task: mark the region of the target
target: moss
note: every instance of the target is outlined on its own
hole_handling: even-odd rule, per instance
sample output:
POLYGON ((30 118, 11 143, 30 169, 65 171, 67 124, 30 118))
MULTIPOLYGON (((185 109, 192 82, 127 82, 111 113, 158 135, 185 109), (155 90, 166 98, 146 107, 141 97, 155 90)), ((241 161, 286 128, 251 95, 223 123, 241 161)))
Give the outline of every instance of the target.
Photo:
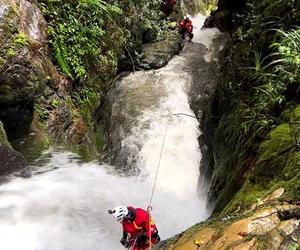
POLYGON ((51 102, 51 106, 54 108, 58 108, 60 105, 60 100, 58 99, 53 99, 51 102))
POLYGON ((271 131, 269 135, 269 139, 268 139, 263 143, 262 144, 260 149, 261 155, 259 160, 258 163, 260 163, 260 161, 265 161, 270 160, 275 156, 279 155, 286 150, 293 146, 295 142, 292 133, 291 129, 289 124, 285 123, 287 124, 282 124, 271 131))
POLYGON ((16 52, 11 48, 9 48, 6 53, 6 54, 8 58, 12 58, 16 56, 16 52))
POLYGON ((292 117, 291 121, 299 121, 300 117, 300 105, 296 106, 297 107, 293 110, 292 114, 292 116, 291 119, 292 117))
POLYGON ((0 145, 2 144, 6 145, 10 147, 10 143, 8 141, 6 133, 4 129, 4 127, 1 121, 0 122, 0 145))
POLYGON ((46 150, 49 148, 51 141, 49 137, 43 124, 35 117, 34 118, 33 123, 32 123, 29 134, 26 135, 11 142, 14 149, 22 154, 30 164, 32 164, 40 157, 44 150, 46 150))
POLYGON ((95 139, 97 152, 102 152, 104 147, 104 140, 105 142, 103 135, 104 133, 97 129, 95 133, 95 139))
POLYGON ((14 41, 14 45, 17 47, 22 48, 26 46, 27 44, 28 46, 29 41, 28 36, 23 32, 19 32, 18 35, 15 36, 14 41))
POLYGON ((296 122, 300 120, 300 105, 295 105, 297 106, 291 106, 285 110, 282 114, 283 119, 288 120, 290 120, 292 122, 296 122))
MULTIPOLYGON (((290 155, 286 155, 283 157, 288 157, 287 163, 285 167, 280 171, 280 174, 275 175, 271 180, 266 176, 256 176, 255 183, 252 183, 248 179, 236 195, 222 212, 224 214, 232 213, 234 211, 239 207, 246 208, 253 204, 259 205, 260 201, 264 200, 266 197, 279 188, 284 188, 285 191, 282 198, 289 200, 299 200, 300 196, 300 152, 295 153, 291 153, 290 155)), ((281 165, 274 165, 281 168, 281 165)), ((267 164, 262 167, 267 168, 267 164)))
POLYGON ((47 119, 49 115, 49 111, 44 107, 41 104, 35 103, 34 107, 35 111, 37 114, 40 121, 46 120, 47 119))
POLYGON ((4 65, 5 64, 5 60, 1 55, 0 57, 0 66, 4 65))
POLYGON ((12 34, 17 32, 17 30, 18 30, 16 25, 14 25, 14 22, 13 22, 15 18, 18 18, 18 9, 16 5, 12 2, 8 2, 9 5, 7 10, 3 17, 4 22, 1 22, 0 26, 1 28, 4 32, 4 37, 8 34, 12 34), (11 5, 12 4, 14 5, 11 5))
MULTIPOLYGON (((244 208, 263 199, 277 189, 283 187, 285 190, 283 198, 290 200, 299 200, 300 196, 300 154, 298 146, 296 144, 295 137, 300 127, 286 123, 285 123, 276 127, 270 131, 265 141, 261 143, 258 153, 257 160, 254 168, 249 172, 247 180, 232 200, 223 211, 223 213, 229 213, 236 210, 239 205, 244 208)), ((299 106, 294 106, 283 113, 287 116, 293 121, 299 116, 299 106)))
POLYGON ((232 168, 231 170, 227 170, 228 174, 224 177, 229 179, 225 179, 224 182, 226 180, 226 184, 223 190, 220 190, 221 194, 218 197, 214 210, 214 214, 216 214, 222 211, 225 206, 230 202, 236 193, 240 188, 241 186, 238 181, 239 177, 239 168, 234 169, 234 165, 233 161, 231 165, 228 164, 224 166, 232 166, 232 168))
MULTIPOLYGON (((101 154, 104 143, 102 133, 98 127, 95 120, 94 115, 100 104, 101 98, 101 92, 96 90, 95 88, 84 86, 79 86, 70 93, 73 96, 67 95, 64 100, 58 97, 48 100, 46 105, 42 102, 35 102, 35 110, 40 124, 46 127, 46 120, 53 114, 57 115, 57 121, 50 121, 55 124, 55 138, 52 138, 54 144, 63 146, 63 148, 78 154, 86 161, 94 159, 98 159, 100 154, 101 154), (69 126, 67 129, 64 124, 65 118, 60 117, 61 114, 59 110, 62 108, 66 109, 68 113, 67 113, 66 118, 69 126), (69 134, 66 137, 65 134, 69 134)), ((51 133, 46 136, 51 137, 51 133)))
MULTIPOLYGON (((230 18, 232 32, 231 37, 232 39, 225 52, 223 72, 218 84, 215 98, 209 108, 213 109, 212 116, 206 118, 216 121, 217 125, 213 129, 209 120, 204 136, 210 137, 209 145, 214 157, 214 162, 210 193, 212 201, 216 201, 215 214, 226 214, 233 213, 239 210, 248 209, 253 204, 259 207, 267 196, 279 188, 285 189, 282 199, 298 201, 300 196, 300 105, 296 105, 299 99, 299 71, 294 71, 295 67, 292 57, 288 52, 281 53, 276 44, 283 45, 288 44, 289 48, 294 48, 289 42, 299 44, 298 39, 288 41, 290 27, 294 27, 299 33, 299 11, 293 12, 297 1, 279 1, 272 5, 272 14, 268 5, 273 1, 266 1, 262 6, 260 1, 232 1, 225 0, 218 3, 219 7, 212 24, 226 27, 226 17, 230 18), (269 30, 280 29, 287 38, 281 38, 269 30), (268 67, 278 60, 282 59, 282 63, 278 63, 276 67, 268 67), (274 57, 274 52, 279 54, 274 57)), ((201 103, 195 104, 201 106, 201 103)))
POLYGON ((272 242, 273 244, 274 238, 269 234, 264 234, 262 235, 256 235, 257 241, 255 242, 258 242, 256 246, 258 250, 270 249, 272 246, 272 242))
POLYGON ((13 6, 12 5, 8 5, 6 9, 4 7, 4 13, 2 19, 3 20, 0 24, 0 29, 2 30, 1 34, 5 43, 2 44, 0 52, 0 65, 5 63, 7 59, 7 58, 11 58, 15 56, 16 54, 13 44, 12 38, 18 31, 17 25, 15 23, 15 18, 18 18, 17 13, 13 6))
POLYGON ((259 184, 255 185, 251 184, 248 180, 246 182, 235 196, 222 212, 222 214, 229 214, 242 208, 242 209, 258 202, 264 197, 266 192, 265 187, 259 184))
POLYGON ((200 13, 204 15, 209 15, 210 12, 215 9, 217 5, 217 1, 215 0, 196 0, 190 1, 184 0, 183 2, 185 3, 184 10, 185 13, 195 14, 200 13))
POLYGON ((300 152, 289 152, 287 163, 280 175, 276 176, 272 182, 271 181, 270 186, 274 186, 276 188, 280 187, 284 187, 285 191, 283 197, 289 200, 299 200, 300 198, 300 152))

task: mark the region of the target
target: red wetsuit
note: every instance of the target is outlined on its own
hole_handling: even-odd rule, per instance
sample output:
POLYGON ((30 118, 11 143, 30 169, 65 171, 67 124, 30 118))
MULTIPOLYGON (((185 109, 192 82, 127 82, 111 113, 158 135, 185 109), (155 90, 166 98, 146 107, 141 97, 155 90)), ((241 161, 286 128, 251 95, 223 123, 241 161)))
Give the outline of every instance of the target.
POLYGON ((158 232, 156 226, 153 221, 151 217, 149 221, 149 213, 146 211, 142 209, 138 208, 134 209, 133 207, 128 207, 128 210, 133 210, 135 214, 135 218, 132 220, 123 219, 122 224, 124 233, 126 233, 128 238, 129 238, 130 245, 133 246, 133 250, 143 250, 148 248, 149 246, 149 237, 151 234, 151 241, 153 245, 157 243, 159 240, 158 232))
POLYGON ((184 19, 182 20, 181 20, 179 24, 179 28, 184 30, 185 32, 189 34, 193 32, 193 27, 192 22, 191 20, 187 21, 184 19))
POLYGON ((179 32, 181 35, 183 40, 186 36, 190 36, 189 37, 191 41, 193 37, 193 27, 192 22, 193 21, 184 19, 180 21, 179 26, 179 32))
POLYGON ((176 5, 177 1, 175 0, 163 0, 161 4, 161 9, 162 11, 165 15, 166 16, 168 17, 172 12, 173 11, 173 7, 176 5))

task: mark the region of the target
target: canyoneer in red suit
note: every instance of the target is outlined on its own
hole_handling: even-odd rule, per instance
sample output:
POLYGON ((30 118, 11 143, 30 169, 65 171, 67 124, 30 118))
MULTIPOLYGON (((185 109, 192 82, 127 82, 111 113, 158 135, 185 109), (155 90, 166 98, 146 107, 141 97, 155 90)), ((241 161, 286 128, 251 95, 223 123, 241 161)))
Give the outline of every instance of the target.
POLYGON ((173 11, 173 9, 176 4, 176 0, 162 0, 161 5, 161 10, 167 18, 173 11))
POLYGON ((149 240, 151 235, 151 244, 154 245, 160 241, 160 237, 159 237, 157 228, 153 221, 148 212, 140 208, 136 208, 123 206, 119 206, 107 211, 114 216, 116 220, 122 224, 123 230, 123 236, 120 242, 126 248, 130 248, 133 250, 143 250, 148 249, 150 245, 149 240))
POLYGON ((192 21, 191 21, 189 16, 187 16, 182 20, 180 21, 179 25, 178 29, 179 27, 179 34, 181 35, 182 39, 185 39, 186 36, 188 36, 190 40, 191 41, 194 35, 193 34, 193 26, 192 21))

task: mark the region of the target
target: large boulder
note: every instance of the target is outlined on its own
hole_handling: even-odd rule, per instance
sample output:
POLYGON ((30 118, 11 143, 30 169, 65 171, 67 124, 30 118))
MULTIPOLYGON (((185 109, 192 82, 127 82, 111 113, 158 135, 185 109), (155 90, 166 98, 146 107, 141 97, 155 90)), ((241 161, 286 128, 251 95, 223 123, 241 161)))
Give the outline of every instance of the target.
POLYGON ((145 69, 155 69, 160 68, 166 65, 168 62, 174 55, 179 54, 181 48, 182 40, 179 35, 175 32, 167 32, 163 40, 151 43, 150 43, 143 45, 139 67, 145 69))
POLYGON ((0 144, 0 157, 1 161, 0 170, 0 176, 6 175, 11 173, 15 171, 21 171, 26 175, 24 171, 25 170, 26 170, 27 163, 25 158, 21 154, 14 150, 10 147, 9 146, 0 144))
POLYGON ((43 92, 49 78, 47 73, 49 62, 47 55, 47 25, 40 10, 35 3, 25 0, 1 0, 0 3, 0 99, 0 118, 3 122, 6 129, 11 132, 8 137, 17 136, 28 128, 32 120, 32 115, 27 112, 33 112, 32 108, 34 99, 43 92), (24 115, 24 107, 26 107, 26 119, 21 119, 24 115), (14 115, 8 115, 9 110, 13 110, 14 115))

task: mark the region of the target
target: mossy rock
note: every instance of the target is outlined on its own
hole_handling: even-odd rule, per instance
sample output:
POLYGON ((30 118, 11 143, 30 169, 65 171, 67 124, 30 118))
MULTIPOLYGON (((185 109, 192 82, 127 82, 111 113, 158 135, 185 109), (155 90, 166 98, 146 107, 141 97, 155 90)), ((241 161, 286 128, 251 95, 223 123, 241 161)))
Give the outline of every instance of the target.
POLYGON ((22 171, 26 170, 27 165, 28 165, 26 160, 21 154, 14 150, 10 147, 6 145, 1 145, 0 143, 0 157, 1 161, 0 170, 0 176, 6 175, 10 174, 15 171, 22 171))
POLYGON ((13 149, 10 144, 7 138, 2 122, 0 120, 0 157, 1 161, 0 168, 0 176, 2 176, 10 174, 15 171, 22 171, 26 170, 27 164, 27 162, 25 158, 18 152, 13 149))
POLYGON ((181 44, 182 40, 176 32, 168 31, 165 35, 161 41, 159 41, 152 43, 146 44, 144 45, 142 50, 141 59, 139 67, 145 69, 155 69, 160 68, 166 65, 171 58, 175 55, 178 54, 181 48, 181 44))
POLYGON ((6 133, 3 126, 2 122, 0 120, 0 145, 5 145, 10 147, 10 144, 7 139, 6 133))
POLYGON ((299 118, 300 105, 289 108, 289 109, 282 113, 287 118, 289 118, 291 123, 284 123, 279 125, 270 131, 265 140, 261 144, 258 153, 255 166, 248 174, 248 177, 246 181, 227 207, 223 212, 227 213, 236 210, 238 206, 248 207, 252 204, 264 199, 268 195, 279 188, 283 188, 285 191, 282 198, 289 200, 300 200, 300 149, 297 140, 297 135, 299 135, 299 124, 294 124, 299 118))
POLYGON ((45 51, 47 46, 46 41, 46 32, 47 26, 39 10, 35 4, 27 4, 27 1, 22 0, 20 5, 13 1, 3 0, 0 4, 0 9, 4 11, 0 17, 0 35, 4 42, 1 44, 0 59, 0 104, 9 105, 31 100, 42 92, 46 84, 45 73, 43 62, 45 58, 41 52, 45 51), (32 27, 38 27, 37 31, 32 27), (18 6, 23 6, 22 9, 18 6))
POLYGON ((0 4, 1 13, 0 18, 0 36, 2 40, 0 52, 0 118, 4 125, 9 138, 13 139, 27 133, 32 121, 33 115, 33 104, 36 97, 42 94, 49 80, 48 77, 49 63, 47 43, 47 25, 40 10, 35 3, 31 3, 25 0, 16 1, 14 0, 2 0, 0 4))

